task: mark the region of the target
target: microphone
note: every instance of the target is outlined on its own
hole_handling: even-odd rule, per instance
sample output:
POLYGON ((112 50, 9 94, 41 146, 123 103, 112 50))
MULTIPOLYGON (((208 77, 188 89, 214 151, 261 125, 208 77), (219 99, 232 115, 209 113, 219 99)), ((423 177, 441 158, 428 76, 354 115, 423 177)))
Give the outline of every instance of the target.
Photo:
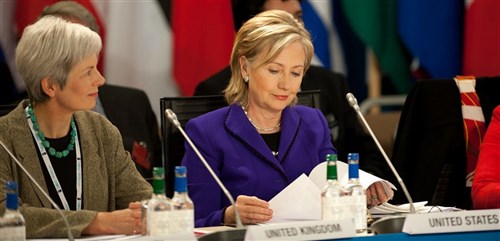
POLYGON ((43 189, 36 181, 20 162, 13 154, 5 145, 2 141, 0 141, 0 145, 4 148, 9 155, 16 163, 28 177, 43 194, 50 202, 55 208, 61 216, 67 229, 68 237, 69 241, 74 241, 74 238, 71 232, 69 224, 66 218, 59 207, 53 200, 43 189))
POLYGON ((411 197, 402 179, 399 175, 397 171, 394 167, 392 163, 389 159, 385 151, 384 150, 367 122, 361 112, 357 100, 352 93, 347 93, 346 98, 350 106, 353 108, 360 118, 363 124, 368 131, 372 138, 376 144, 379 150, 382 154, 387 164, 390 168, 392 172, 397 179, 398 182, 401 186, 406 197, 409 202, 410 209, 410 213, 415 213, 415 209, 412 198, 411 197))
MULTIPOLYGON (((212 176, 223 191, 226 196, 229 200, 235 212, 236 226, 238 229, 236 230, 242 230, 244 231, 237 234, 242 236, 243 239, 245 230, 243 225, 238 211, 233 198, 227 189, 218 177, 214 172, 205 159, 201 154, 198 149, 193 143, 190 138, 185 132, 177 118, 176 114, 170 109, 166 109, 165 114, 173 125, 180 131, 186 140, 193 149, 206 168, 212 176)), ((202 239, 206 241, 211 240, 219 240, 215 238, 202 239)), ((225 234, 223 238, 219 237, 219 239, 228 239, 225 234)), ((230 239, 235 241, 234 237, 235 236, 231 237, 232 235, 227 236, 232 238, 230 239)), ((202 241, 201 237, 199 240, 202 241)), ((209 234, 204 236, 211 235, 209 234)))

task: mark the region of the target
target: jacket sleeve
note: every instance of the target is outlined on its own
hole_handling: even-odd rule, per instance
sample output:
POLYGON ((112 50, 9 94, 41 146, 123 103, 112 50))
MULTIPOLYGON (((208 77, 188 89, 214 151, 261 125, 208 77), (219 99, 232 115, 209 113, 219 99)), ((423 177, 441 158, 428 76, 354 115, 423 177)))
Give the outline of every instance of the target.
POLYGON ((500 208, 500 175, 498 175, 500 172, 500 106, 495 109, 495 110, 482 144, 481 143, 480 151, 473 182, 472 191, 472 198, 474 209, 500 208))
POLYGON ((114 176, 112 180, 115 181, 111 183, 114 187, 115 203, 115 209, 118 210, 127 208, 129 203, 151 198, 152 193, 152 189, 150 185, 140 174, 136 168, 129 152, 124 150, 120 134, 117 128, 110 123, 105 129, 111 133, 105 138, 110 138, 104 142, 108 143, 106 149, 106 159, 113 160, 113 168, 110 169, 114 176))

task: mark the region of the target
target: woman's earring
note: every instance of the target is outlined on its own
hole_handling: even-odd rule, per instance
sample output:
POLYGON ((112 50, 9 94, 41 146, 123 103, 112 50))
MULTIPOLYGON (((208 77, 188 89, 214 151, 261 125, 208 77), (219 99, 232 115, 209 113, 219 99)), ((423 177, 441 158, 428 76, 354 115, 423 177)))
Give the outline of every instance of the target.
POLYGON ((244 78, 244 82, 247 83, 248 83, 249 79, 248 75, 247 77, 244 78))

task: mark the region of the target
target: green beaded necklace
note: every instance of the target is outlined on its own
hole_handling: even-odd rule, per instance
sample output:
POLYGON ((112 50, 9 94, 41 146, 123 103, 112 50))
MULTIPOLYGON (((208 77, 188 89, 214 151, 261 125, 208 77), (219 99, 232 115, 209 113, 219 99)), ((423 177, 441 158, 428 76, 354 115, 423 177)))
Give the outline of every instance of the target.
POLYGON ((71 138, 70 142, 67 147, 66 150, 61 151, 57 151, 52 147, 50 145, 49 141, 46 140, 44 135, 41 131, 32 107, 30 104, 28 107, 28 112, 30 116, 30 119, 33 125, 33 129, 37 132, 37 136, 38 136, 40 140, 42 145, 46 149, 48 154, 51 156, 58 158, 62 158, 68 156, 69 152, 74 150, 75 138, 77 134, 76 124, 75 126, 74 118, 72 116, 70 125, 72 130, 70 134, 71 138))

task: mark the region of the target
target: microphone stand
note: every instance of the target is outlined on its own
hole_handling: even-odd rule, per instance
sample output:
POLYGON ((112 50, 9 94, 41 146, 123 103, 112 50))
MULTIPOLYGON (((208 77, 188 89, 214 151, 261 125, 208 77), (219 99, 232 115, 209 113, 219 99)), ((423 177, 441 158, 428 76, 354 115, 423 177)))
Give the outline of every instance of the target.
POLYGON ((362 114, 360 110, 360 108, 357 102, 357 100, 352 93, 347 93, 346 98, 350 105, 355 111, 358 115, 366 128, 382 154, 386 162, 395 176, 398 182, 401 186, 405 195, 409 202, 410 209, 410 213, 415 213, 416 211, 411 197, 402 179, 399 175, 397 171, 394 167, 392 163, 389 159, 386 153, 379 142, 369 125, 362 114))
POLYGON ((246 230, 242 223, 237 207, 233 198, 227 189, 201 154, 190 138, 185 132, 179 122, 175 113, 170 109, 166 109, 165 114, 173 125, 178 129, 195 152, 206 168, 212 176, 223 191, 226 196, 229 200, 232 206, 235 213, 236 229, 225 230, 204 235, 197 240, 201 241, 231 240, 234 241, 239 240, 243 240, 246 230))
POLYGON ((4 148, 9 155, 16 163, 28 177, 42 193, 50 202, 55 208, 61 216, 65 225, 67 229, 68 238, 70 241, 74 241, 74 238, 71 232, 69 223, 59 207, 53 200, 43 189, 30 174, 20 162, 13 154, 5 145, 2 141, 0 141, 0 145, 4 148))

